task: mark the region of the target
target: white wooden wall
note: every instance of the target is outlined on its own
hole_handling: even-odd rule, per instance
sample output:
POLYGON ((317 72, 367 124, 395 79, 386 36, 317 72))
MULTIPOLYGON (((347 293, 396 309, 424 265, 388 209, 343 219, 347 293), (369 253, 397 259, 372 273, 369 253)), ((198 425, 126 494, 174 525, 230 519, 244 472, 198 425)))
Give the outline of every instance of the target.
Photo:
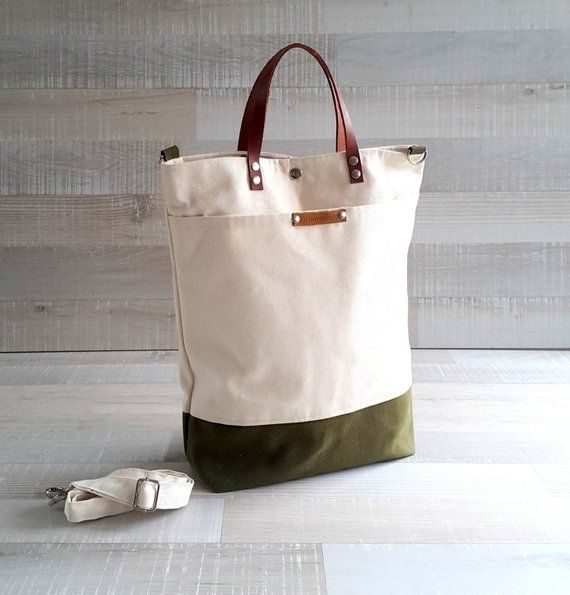
MULTIPOLYGON (((410 259, 411 331, 415 347, 570 347, 568 254, 570 235, 570 6, 569 0, 331 0, 174 0, 170 2, 103 0, 0 0, 0 351, 168 349, 177 347, 169 263, 158 183, 159 150, 175 142, 186 153, 234 149, 248 88, 265 61, 284 44, 300 39, 325 55, 342 88, 362 146, 414 142, 428 145, 430 151, 410 259)), ((321 71, 306 55, 295 51, 279 67, 271 99, 265 148, 282 152, 313 153, 333 150, 332 104, 321 71)))

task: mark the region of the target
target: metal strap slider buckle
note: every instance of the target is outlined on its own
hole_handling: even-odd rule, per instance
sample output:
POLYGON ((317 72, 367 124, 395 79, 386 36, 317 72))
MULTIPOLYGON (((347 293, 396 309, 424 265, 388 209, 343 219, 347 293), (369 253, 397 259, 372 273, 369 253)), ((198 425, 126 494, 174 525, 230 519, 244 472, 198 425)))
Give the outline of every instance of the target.
POLYGON ((160 484, 159 481, 147 478, 141 478, 137 481, 133 503, 133 508, 140 511, 145 512, 152 512, 156 510, 160 488, 160 484), (141 494, 142 487, 145 482, 151 484, 155 484, 155 491, 154 500, 152 506, 149 508, 142 507, 137 504, 137 502, 140 492, 141 494))

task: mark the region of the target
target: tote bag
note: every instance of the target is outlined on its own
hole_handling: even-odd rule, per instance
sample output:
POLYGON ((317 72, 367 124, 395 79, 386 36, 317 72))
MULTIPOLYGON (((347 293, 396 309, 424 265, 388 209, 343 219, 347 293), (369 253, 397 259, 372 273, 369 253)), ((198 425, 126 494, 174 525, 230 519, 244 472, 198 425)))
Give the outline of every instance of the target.
POLYGON ((411 358, 408 334, 407 258, 426 153, 424 146, 396 146, 360 149, 345 105, 325 62, 315 50, 298 42, 283 48, 267 63, 256 80, 245 108, 236 152, 180 156, 176 146, 162 151, 161 178, 167 213, 179 338, 180 378, 184 394, 183 421, 185 451, 194 471, 212 491, 226 491, 263 485, 406 456, 414 453, 411 358), (271 79, 281 57, 292 48, 304 49, 318 61, 328 80, 337 119, 336 152, 304 157, 261 152, 262 141, 271 79))

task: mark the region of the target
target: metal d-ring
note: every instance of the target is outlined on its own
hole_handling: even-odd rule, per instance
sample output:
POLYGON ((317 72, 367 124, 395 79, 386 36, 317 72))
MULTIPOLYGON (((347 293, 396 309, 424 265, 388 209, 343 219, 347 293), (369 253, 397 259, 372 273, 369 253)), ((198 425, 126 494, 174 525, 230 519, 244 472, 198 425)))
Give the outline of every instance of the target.
POLYGON ((413 165, 418 165, 422 163, 426 159, 427 155, 427 150, 425 146, 413 145, 408 148, 406 155, 407 160, 413 165), (421 158, 416 161, 411 159, 411 155, 417 155, 421 153, 421 158))

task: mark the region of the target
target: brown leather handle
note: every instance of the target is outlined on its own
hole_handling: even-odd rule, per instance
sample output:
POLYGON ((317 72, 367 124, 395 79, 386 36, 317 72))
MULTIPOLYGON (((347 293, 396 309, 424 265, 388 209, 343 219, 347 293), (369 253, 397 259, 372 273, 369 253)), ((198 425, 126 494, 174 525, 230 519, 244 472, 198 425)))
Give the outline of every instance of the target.
POLYGON ((252 190, 263 190, 263 179, 260 162, 261 148, 271 81, 276 68, 283 55, 292 49, 297 48, 305 50, 316 59, 326 75, 335 106, 336 116, 336 151, 346 151, 349 183, 359 183, 363 181, 361 162, 358 146, 352 125, 343 100, 335 85, 332 75, 325 61, 312 47, 299 43, 293 43, 283 48, 270 59, 260 73, 253 86, 244 111, 238 144, 238 150, 247 152, 248 179, 252 190))
MULTIPOLYGON (((243 115, 238 143, 238 151, 246 151, 258 95, 269 96, 269 89, 274 72, 280 59, 289 49, 298 48, 304 49, 314 56, 322 67, 327 79, 333 98, 335 108, 336 124, 336 151, 338 152, 346 150, 346 144, 343 125, 339 126, 342 119, 338 98, 338 92, 333 78, 326 64, 320 55, 314 49, 299 43, 288 45, 284 48, 267 63, 258 76, 251 90, 243 115)), ((261 114, 257 114, 257 117, 261 119, 261 129, 263 133, 266 118, 267 102, 263 106, 261 114)))

